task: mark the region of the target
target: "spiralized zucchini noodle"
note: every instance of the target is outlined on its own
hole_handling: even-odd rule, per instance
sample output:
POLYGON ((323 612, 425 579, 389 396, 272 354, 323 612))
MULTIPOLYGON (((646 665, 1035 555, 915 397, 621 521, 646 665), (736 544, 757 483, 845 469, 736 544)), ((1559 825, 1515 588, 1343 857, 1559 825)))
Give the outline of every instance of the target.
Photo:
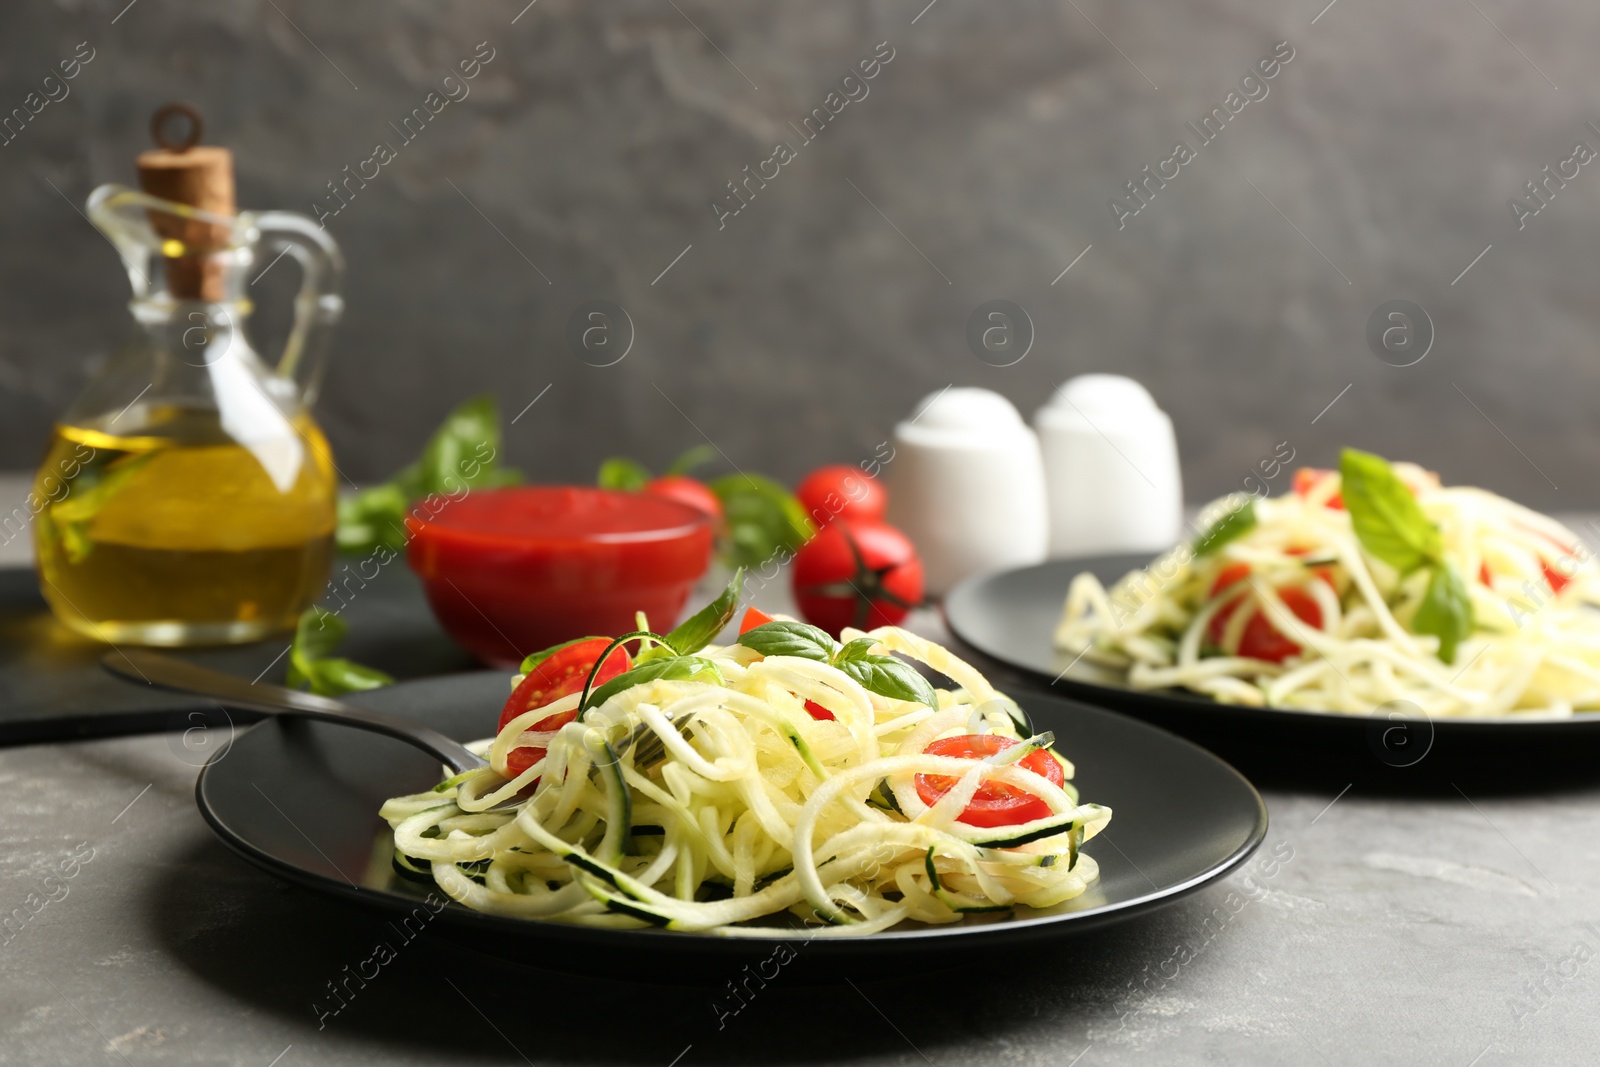
MULTIPOLYGON (((1600 567, 1582 539, 1558 521, 1479 488, 1441 486, 1435 474, 1398 462, 1391 467, 1438 533, 1436 562, 1409 572, 1378 559, 1343 504, 1339 471, 1299 471, 1294 494, 1249 502, 1254 522, 1241 522, 1219 548, 1183 547, 1146 569, 1129 573, 1108 590, 1090 573, 1074 577, 1053 639, 1059 654, 1118 672, 1129 687, 1144 690, 1181 687, 1235 704, 1359 714, 1413 705, 1428 717, 1559 716, 1600 708, 1600 567), (1449 568, 1460 640, 1454 649, 1444 643, 1439 605, 1427 606, 1433 572, 1449 568), (1423 626, 1418 612, 1432 613, 1423 626)), ((1214 513, 1239 514, 1241 501, 1237 497, 1210 506, 1214 513)))
MULTIPOLYGON (((692 679, 650 679, 617 692, 556 731, 531 732, 531 724, 580 706, 577 692, 511 719, 485 749, 490 767, 446 780, 432 791, 389 799, 380 812, 392 827, 397 866, 430 878, 453 900, 483 912, 602 926, 655 926, 727 936, 771 935, 773 927, 823 920, 820 936, 866 935, 906 922, 950 923, 971 912, 1050 907, 1077 896, 1097 877, 1097 865, 1079 847, 1109 822, 1111 809, 1078 801, 1077 792, 1016 764, 1052 743, 1050 734, 1024 737, 1025 717, 976 670, 941 647, 896 627, 864 633, 845 630, 844 641, 870 637, 878 654, 896 653, 929 666, 957 687, 936 690, 938 707, 879 696, 833 665, 785 655, 763 656, 745 645, 709 646, 699 653, 711 667, 692 679), (984 784, 1037 798, 1049 813, 1026 823, 985 828, 959 819, 984 784), (992 733, 1020 742, 984 759, 925 754, 928 744, 949 735, 992 733), (545 757, 512 777, 506 760, 514 747, 546 747, 545 757), (916 775, 937 775, 954 782, 930 807, 918 793, 916 775), (832 721, 807 714, 807 700, 833 714, 832 721)), ((1072 765, 1051 751, 1070 780, 1072 765)))

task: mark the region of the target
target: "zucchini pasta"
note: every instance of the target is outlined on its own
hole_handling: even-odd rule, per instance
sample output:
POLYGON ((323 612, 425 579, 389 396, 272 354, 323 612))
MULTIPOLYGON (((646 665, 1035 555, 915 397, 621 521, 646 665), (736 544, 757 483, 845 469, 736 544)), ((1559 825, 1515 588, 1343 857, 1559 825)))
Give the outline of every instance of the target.
POLYGON ((1359 714, 1398 708, 1432 717, 1562 715, 1600 707, 1600 568, 1582 539, 1559 522, 1480 488, 1441 486, 1436 474, 1347 449, 1340 471, 1300 470, 1292 493, 1271 501, 1234 498, 1210 506, 1218 519, 1205 536, 1105 589, 1092 574, 1074 578, 1053 641, 1061 655, 1112 669, 1133 689, 1180 687, 1236 704, 1359 714))
POLYGON ((1078 801, 1069 761, 1053 752, 1050 734, 1031 735, 1022 712, 976 670, 941 647, 894 627, 844 633, 842 646, 812 626, 768 618, 733 645, 690 648, 672 635, 650 635, 627 672, 591 689, 618 643, 595 638, 556 650, 552 661, 579 652, 591 684, 528 708, 516 696, 486 753, 490 766, 445 780, 432 791, 390 799, 380 813, 393 830, 396 866, 470 908, 505 915, 619 927, 647 925, 726 936, 747 936, 816 922, 820 936, 866 935, 907 921, 948 924, 969 913, 1055 905, 1081 894, 1097 875, 1096 863, 1079 848, 1111 819, 1111 809, 1078 801), (905 661, 916 660, 951 680, 956 688, 934 690, 905 661))

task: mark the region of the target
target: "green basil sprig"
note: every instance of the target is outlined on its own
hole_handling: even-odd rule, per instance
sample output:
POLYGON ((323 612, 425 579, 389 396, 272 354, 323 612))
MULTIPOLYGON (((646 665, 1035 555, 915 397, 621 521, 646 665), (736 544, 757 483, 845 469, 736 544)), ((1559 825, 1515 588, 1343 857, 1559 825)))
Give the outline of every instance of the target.
POLYGON ((1444 557, 1443 540, 1437 526, 1427 519, 1412 491, 1401 481, 1387 461, 1377 455, 1346 448, 1341 455, 1341 495, 1363 550, 1405 575, 1430 567, 1430 580, 1411 626, 1415 632, 1439 637, 1439 659, 1453 664, 1458 644, 1473 632, 1473 615, 1470 597, 1458 570, 1444 557))
POLYGON ((1437 635, 1440 639, 1439 658, 1446 663, 1453 663, 1459 642, 1471 633, 1473 624, 1471 600, 1461 576, 1454 566, 1445 560, 1435 565, 1423 599, 1412 621, 1413 629, 1419 633, 1437 635))
POLYGON ((874 641, 868 638, 858 638, 842 646, 821 629, 801 622, 776 621, 755 627, 740 636, 739 643, 766 656, 790 656, 828 664, 835 667, 869 691, 891 699, 913 701, 938 709, 937 697, 931 684, 909 664, 895 657, 871 652, 874 641))
POLYGON ((803 658, 830 664, 834 654, 840 647, 826 632, 813 625, 796 621, 775 621, 752 628, 739 636, 738 643, 754 650, 764 656, 785 656, 803 658))
POLYGON ((738 606, 744 573, 743 568, 738 568, 721 594, 715 600, 665 635, 664 644, 650 651, 657 654, 668 648, 680 656, 688 656, 704 648, 731 622, 738 606))
POLYGON ((643 663, 591 690, 583 701, 580 710, 585 711, 634 686, 657 680, 706 680, 720 685, 725 681, 720 671, 710 659, 690 655, 654 659, 643 663))
POLYGON ((1194 554, 1198 557, 1207 555, 1219 549, 1224 545, 1242 536, 1255 526, 1257 521, 1254 505, 1254 497, 1249 497, 1239 506, 1216 520, 1192 545, 1194 554))
POLYGON ((758 566, 781 554, 793 554, 814 534, 814 527, 797 499, 779 483, 758 474, 736 473, 712 480, 707 485, 723 505, 727 528, 727 542, 723 553, 734 565, 758 566))
MULTIPOLYGON (((597 485, 602 488, 629 491, 640 491, 654 478, 648 467, 630 457, 618 456, 609 458, 602 462, 597 478, 597 485)), ((665 472, 666 476, 681 476, 715 458, 717 454, 715 447, 709 444, 702 444, 691 448, 675 459, 665 472)))
POLYGON ((334 696, 393 684, 394 679, 385 672, 330 655, 346 636, 348 625, 336 614, 312 606, 300 616, 289 654, 287 684, 294 688, 304 688, 317 695, 334 696))
POLYGON ((117 495, 122 492, 138 472, 155 457, 151 452, 141 455, 126 455, 102 465, 89 467, 70 483, 70 493, 43 512, 41 525, 47 529, 53 521, 59 534, 66 557, 73 564, 83 563, 95 546, 88 533, 89 521, 117 495))
POLYGON ((1405 575, 1442 558, 1442 539, 1436 526, 1427 519, 1414 495, 1397 476, 1388 462, 1379 456, 1346 448, 1341 455, 1341 494, 1358 538, 1369 553, 1405 575))
MULTIPOLYGON (((731 621, 737 608, 744 573, 742 568, 737 570, 724 590, 715 600, 666 635, 642 630, 625 634, 611 640, 588 673, 580 702, 580 713, 635 685, 657 680, 686 680, 708 675, 719 685, 724 678, 711 660, 693 655, 712 641, 731 621), (597 675, 614 650, 632 641, 637 641, 645 647, 635 660, 635 666, 600 686, 594 686, 597 675)), ((575 642, 569 642, 529 657, 523 664, 524 673, 552 654, 575 642)))
POLYGON ((517 471, 499 465, 502 444, 498 413, 492 396, 484 395, 468 399, 451 412, 429 440, 419 459, 398 472, 386 482, 339 500, 336 542, 341 552, 362 553, 385 547, 396 552, 404 548, 408 539, 404 522, 407 509, 417 501, 434 494, 454 494, 463 490, 518 484, 522 479, 517 471))
POLYGON ((626 457, 612 457, 604 460, 597 475, 597 485, 601 488, 626 491, 641 491, 653 476, 648 469, 636 461, 626 457))

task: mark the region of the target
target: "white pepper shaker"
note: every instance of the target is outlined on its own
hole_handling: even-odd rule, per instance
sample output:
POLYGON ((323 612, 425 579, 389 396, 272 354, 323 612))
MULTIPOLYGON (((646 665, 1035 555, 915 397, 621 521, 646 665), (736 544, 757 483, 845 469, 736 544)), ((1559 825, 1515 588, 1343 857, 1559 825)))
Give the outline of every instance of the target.
POLYGON ((1178 539, 1182 517, 1182 486, 1175 435, 1170 417, 1160 409, 1144 386, 1128 377, 1090 373, 1068 380, 1035 416, 1047 484, 1050 521, 1049 553, 1053 557, 1164 550, 1178 539))
POLYGON ((1040 562, 1045 557, 1048 535, 1044 478, 1038 442, 1013 405, 999 394, 984 389, 952 387, 923 400, 915 417, 896 426, 894 456, 886 466, 890 489, 889 521, 910 536, 923 561, 926 586, 930 595, 942 595, 968 576, 986 571, 1040 562))

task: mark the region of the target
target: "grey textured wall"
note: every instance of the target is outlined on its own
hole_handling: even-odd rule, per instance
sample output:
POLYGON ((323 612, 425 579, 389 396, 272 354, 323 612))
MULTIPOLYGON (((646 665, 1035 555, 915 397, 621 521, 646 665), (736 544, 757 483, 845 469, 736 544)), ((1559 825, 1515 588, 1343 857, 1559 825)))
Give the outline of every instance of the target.
MULTIPOLYGON (((195 101, 209 117, 210 140, 236 149, 243 205, 311 210, 329 180, 358 162, 482 40, 496 51, 464 100, 450 105, 328 225, 349 255, 348 307, 320 415, 350 476, 371 479, 407 458, 455 399, 492 388, 510 416, 551 386, 510 431, 512 457, 540 479, 587 479, 602 455, 623 451, 658 463, 707 434, 737 465, 793 478, 815 462, 864 458, 922 395, 951 383, 992 386, 1030 413, 1057 381, 1088 369, 1138 376, 1176 419, 1192 499, 1224 491, 1283 439, 1314 462, 1354 443, 1554 508, 1596 504, 1596 263, 1600 166, 1584 166, 1521 231, 1506 202, 1580 140, 1600 149, 1600 79, 1590 54, 1600 35, 1600 7, 1575 0, 1322 1, 937 0, 741 3, 700 0, 482 0, 324 3, 268 0, 13 0, 0 9, 0 107, 15 107, 83 39, 97 51, 65 100, 48 106, 0 156, 0 467, 32 464, 50 423, 124 331, 124 282, 110 249, 73 209, 98 182, 129 179, 151 108, 172 97, 195 101), (1107 201, 1190 131, 1282 39, 1295 58, 1120 231, 1107 201), (1027 308, 1038 338, 1025 360, 1004 369, 980 363, 963 340, 968 313, 995 296, 1027 308), (625 306, 637 330, 628 358, 604 370, 580 363, 563 340, 569 313, 592 297, 625 306), (1363 339, 1369 313, 1392 297, 1422 304, 1438 330, 1428 358, 1406 369, 1380 363, 1363 339), (895 57, 810 145, 790 129, 885 40, 895 57), (708 203, 784 140, 797 156, 722 230, 708 203)), ((282 267, 258 286, 269 305, 295 280, 282 267)))

